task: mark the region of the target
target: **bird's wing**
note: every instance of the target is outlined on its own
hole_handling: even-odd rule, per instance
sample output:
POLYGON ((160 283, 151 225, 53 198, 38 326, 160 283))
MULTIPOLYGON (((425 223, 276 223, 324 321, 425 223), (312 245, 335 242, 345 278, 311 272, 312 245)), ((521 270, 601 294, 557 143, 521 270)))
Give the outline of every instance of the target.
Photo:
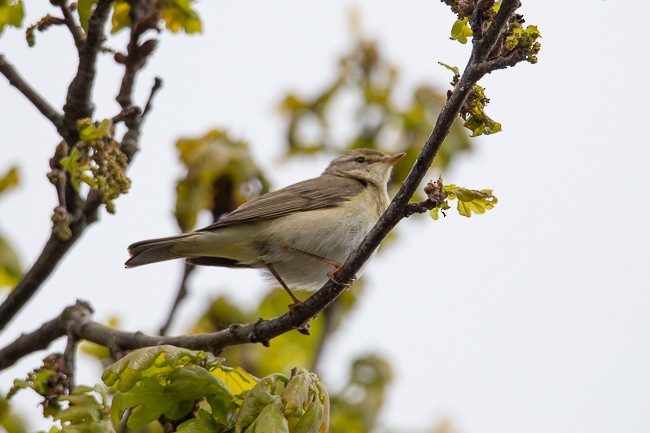
POLYGON ((331 175, 324 175, 320 177, 300 182, 279 190, 265 194, 246 203, 214 223, 198 231, 206 231, 236 224, 279 217, 296 212, 309 211, 330 207, 349 200, 353 197, 361 193, 365 185, 361 182, 355 179, 331 175))

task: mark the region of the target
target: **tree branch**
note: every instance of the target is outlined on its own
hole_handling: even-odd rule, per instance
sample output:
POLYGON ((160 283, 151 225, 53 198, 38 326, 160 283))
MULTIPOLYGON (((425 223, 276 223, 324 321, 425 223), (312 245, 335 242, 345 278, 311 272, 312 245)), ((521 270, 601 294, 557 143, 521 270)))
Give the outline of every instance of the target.
POLYGON ((8 79, 9 83, 24 95, 55 127, 61 136, 67 132, 64 126, 64 117, 54 108, 24 80, 11 64, 6 60, 4 55, 0 53, 0 72, 8 79))
POLYGON ((69 240, 65 241, 60 239, 55 232, 51 234, 42 251, 32 266, 22 278, 0 306, 0 329, 1 331, 35 293, 42 284, 49 276, 53 271, 61 259, 80 237, 87 225, 85 218, 73 222, 70 226, 72 234, 69 240))
POLYGON ((114 0, 98 0, 93 13, 89 19, 88 30, 85 43, 79 53, 79 63, 77 72, 69 87, 66 102, 63 108, 66 120, 69 124, 70 132, 64 138, 70 146, 74 145, 78 138, 75 122, 80 119, 91 117, 94 110, 91 95, 96 73, 96 62, 100 47, 105 38, 104 33, 104 27, 114 0))
MULTIPOLYGON (((217 332, 197 335, 167 337, 117 331, 90 320, 90 307, 81 303, 79 317, 71 321, 60 320, 58 327, 49 322, 40 330, 31 334, 36 341, 41 341, 56 335, 73 335, 78 339, 85 339, 107 347, 113 351, 167 344, 197 350, 207 350, 216 353, 228 346, 258 342, 268 346, 270 340, 293 329, 304 329, 309 320, 327 307, 347 288, 362 265, 366 262, 383 239, 402 219, 431 205, 441 198, 432 191, 427 193, 430 197, 418 206, 409 206, 409 201, 426 174, 468 95, 482 76, 492 70, 485 68, 478 68, 475 64, 484 62, 483 52, 489 54, 519 4, 519 0, 504 0, 500 10, 481 40, 474 43, 471 57, 459 81, 439 114, 434 127, 403 184, 386 211, 365 238, 355 249, 343 265, 324 286, 302 303, 280 316, 269 320, 262 320, 242 325, 232 325, 228 328, 217 332), (60 327, 68 327, 63 332, 60 327)), ((11 364, 28 352, 21 350, 18 340, 0 351, 0 369, 11 364)), ((0 310, 0 319, 4 317, 0 310)))
POLYGON ((71 328, 73 321, 84 320, 85 316, 90 317, 92 310, 88 303, 78 301, 75 305, 65 308, 59 316, 45 323, 37 330, 28 334, 23 334, 13 342, 0 351, 0 370, 10 366, 27 354, 40 350, 47 349, 51 342, 67 334, 71 328))
MULTIPOLYGON (((53 231, 36 261, 0 306, 0 330, 4 329, 7 324, 36 292, 53 271, 58 263, 81 236, 87 227, 98 219, 98 210, 101 203, 98 190, 91 188, 85 200, 81 200, 68 181, 63 196, 66 214, 72 217, 70 224, 71 235, 69 239, 63 240, 53 231)), ((78 70, 70 85, 64 110, 64 117, 58 115, 61 120, 61 128, 59 132, 71 149, 79 138, 75 121, 92 115, 93 107, 91 93, 96 73, 96 62, 100 46, 104 39, 104 26, 114 0, 98 0, 93 14, 90 18, 86 42, 81 50, 78 70)), ((127 156, 130 161, 137 151, 141 128, 144 117, 140 110, 126 107, 121 114, 127 130, 122 140, 121 149, 127 156)), ((149 107, 156 92, 162 85, 157 77, 147 103, 149 107)), ((0 54, 0 67, 5 59, 0 54)), ((9 64, 9 71, 13 70, 9 64)))
POLYGON ((83 29, 76 21, 66 0, 57 0, 57 2, 52 2, 53 4, 58 5, 62 12, 64 18, 64 22, 73 37, 76 46, 79 53, 82 50, 86 40, 86 36, 83 29))

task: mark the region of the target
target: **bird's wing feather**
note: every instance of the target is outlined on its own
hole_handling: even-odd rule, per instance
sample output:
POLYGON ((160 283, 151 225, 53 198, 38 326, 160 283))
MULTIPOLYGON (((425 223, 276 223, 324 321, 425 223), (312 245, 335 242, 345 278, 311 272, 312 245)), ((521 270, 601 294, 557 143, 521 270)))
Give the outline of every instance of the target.
POLYGON ((361 193, 365 185, 356 179, 327 174, 320 177, 293 184, 287 187, 258 197, 246 203, 216 222, 198 231, 206 231, 236 224, 279 217, 296 212, 310 211, 330 207, 348 200, 361 193))

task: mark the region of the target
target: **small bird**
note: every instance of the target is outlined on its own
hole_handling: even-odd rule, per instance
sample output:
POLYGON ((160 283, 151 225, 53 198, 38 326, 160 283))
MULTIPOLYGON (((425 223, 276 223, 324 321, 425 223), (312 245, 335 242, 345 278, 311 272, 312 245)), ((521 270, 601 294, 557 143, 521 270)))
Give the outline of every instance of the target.
POLYGON ((289 288, 315 289, 324 285, 371 229, 389 204, 387 185, 394 165, 405 153, 389 155, 377 150, 356 149, 334 159, 319 177, 297 183, 253 199, 208 226, 195 231, 174 236, 140 241, 128 246, 130 257, 124 265, 129 268, 183 257, 189 264, 237 268, 255 268, 264 270, 271 274, 289 294, 295 304, 301 303, 289 288))

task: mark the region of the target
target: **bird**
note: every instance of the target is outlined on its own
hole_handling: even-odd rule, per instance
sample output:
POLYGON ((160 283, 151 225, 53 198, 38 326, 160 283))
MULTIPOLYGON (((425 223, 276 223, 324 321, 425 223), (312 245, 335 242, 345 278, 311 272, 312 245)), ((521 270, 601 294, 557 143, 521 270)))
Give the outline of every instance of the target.
POLYGON ((320 288, 328 281, 376 223, 390 202, 387 187, 394 164, 404 156, 404 152, 390 155, 376 149, 355 149, 333 159, 321 175, 254 198, 206 227, 178 235, 135 242, 128 247, 129 257, 124 266, 130 268, 153 263, 182 258, 189 264, 235 268, 257 268, 275 278, 290 296, 295 305, 301 302, 291 291, 291 287, 312 290, 320 288))

